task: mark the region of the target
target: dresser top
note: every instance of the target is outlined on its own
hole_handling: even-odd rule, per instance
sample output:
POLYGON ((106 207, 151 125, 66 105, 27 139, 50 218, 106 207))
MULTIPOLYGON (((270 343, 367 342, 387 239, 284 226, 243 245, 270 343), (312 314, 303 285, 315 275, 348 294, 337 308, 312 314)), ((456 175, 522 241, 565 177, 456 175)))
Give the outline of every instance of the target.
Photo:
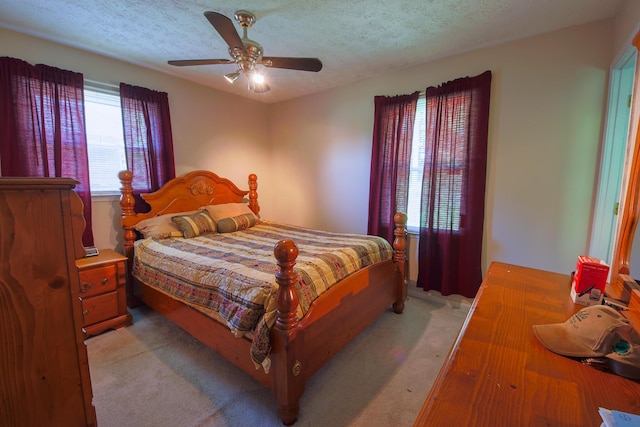
POLYGON ((36 189, 73 189, 80 182, 70 178, 56 178, 34 177, 0 177, 0 190, 36 189))
POLYGON ((576 305, 570 299, 570 276, 508 264, 493 262, 489 269, 456 341, 445 361, 416 422, 415 426, 497 426, 547 425, 560 426, 599 426, 602 420, 598 412, 598 407, 640 414, 640 383, 584 365, 579 361, 553 353, 539 342, 533 332, 532 325, 564 322, 584 306, 576 305))

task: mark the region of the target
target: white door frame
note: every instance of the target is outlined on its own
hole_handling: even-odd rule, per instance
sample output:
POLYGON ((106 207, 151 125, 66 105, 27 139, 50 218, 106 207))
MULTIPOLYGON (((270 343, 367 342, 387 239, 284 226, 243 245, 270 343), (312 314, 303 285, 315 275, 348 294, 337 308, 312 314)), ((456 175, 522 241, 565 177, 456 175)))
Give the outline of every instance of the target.
POLYGON ((629 127, 636 69, 636 62, 637 50, 633 45, 611 69, 606 121, 601 156, 601 163, 589 249, 589 255, 599 258, 611 264, 616 238, 617 222, 618 218, 616 208, 621 209, 621 189, 626 187, 626 180, 623 180, 623 173, 626 169, 625 162, 629 137, 631 133, 629 127))

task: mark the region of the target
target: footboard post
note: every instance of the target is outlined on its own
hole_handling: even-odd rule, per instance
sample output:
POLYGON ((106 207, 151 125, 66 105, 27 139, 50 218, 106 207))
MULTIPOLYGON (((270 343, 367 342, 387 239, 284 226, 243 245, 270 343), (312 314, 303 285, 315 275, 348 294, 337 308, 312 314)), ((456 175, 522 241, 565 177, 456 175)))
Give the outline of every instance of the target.
POLYGON ((408 260, 406 254, 407 243, 406 234, 406 228, 407 216, 404 214, 399 212, 394 215, 394 225, 395 223, 394 234, 395 237, 393 242, 394 254, 393 258, 401 275, 401 279, 397 293, 398 297, 397 301, 393 305, 394 311, 399 314, 403 312, 406 298, 407 298, 407 288, 408 260))
POLYGON ((304 389, 304 379, 300 345, 296 340, 298 321, 296 315, 299 300, 295 287, 297 276, 293 269, 298 252, 296 244, 291 240, 281 240, 275 245, 274 252, 280 270, 276 275, 276 281, 279 287, 276 297, 277 301, 277 318, 272 333, 272 362, 271 367, 273 371, 272 382, 272 390, 279 404, 278 414, 285 425, 291 425, 296 421, 299 411, 299 401, 304 389))
POLYGON ((131 269, 133 260, 134 242, 136 239, 136 233, 129 220, 135 216, 134 205, 135 207, 135 201, 133 194, 132 182, 133 176, 132 171, 124 170, 117 174, 122 184, 120 201, 121 209, 121 221, 124 232, 124 242, 123 244, 124 254, 127 258, 127 281, 128 285, 127 290, 127 303, 129 307, 135 307, 141 304, 133 294, 133 278, 131 275, 131 269))

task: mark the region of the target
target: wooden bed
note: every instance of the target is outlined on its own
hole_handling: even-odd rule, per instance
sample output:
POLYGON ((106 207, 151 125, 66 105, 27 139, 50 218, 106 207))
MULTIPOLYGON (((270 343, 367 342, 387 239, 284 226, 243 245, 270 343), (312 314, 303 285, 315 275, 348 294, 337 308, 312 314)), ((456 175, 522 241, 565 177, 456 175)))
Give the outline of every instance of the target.
MULTIPOLYGON (((369 266, 347 277, 330 288, 314 301, 303 318, 297 319, 298 294, 293 287, 298 277, 293 270, 299 250, 293 240, 281 240, 274 246, 274 255, 279 269, 274 278, 279 287, 276 294, 277 306, 277 317, 271 333, 271 367, 268 373, 256 368, 250 356, 251 341, 247 338, 236 338, 224 324, 134 278, 129 270, 128 302, 131 307, 145 303, 221 355, 271 390, 278 404, 278 415, 286 426, 293 424, 298 417, 300 400, 307 379, 379 316, 391 307, 397 313, 402 313, 407 292, 406 276, 407 272, 405 215, 399 213, 394 216, 395 227, 392 259, 369 266)), ((124 231, 124 248, 130 271, 134 254, 134 242, 140 237, 133 227, 140 221, 161 215, 200 209, 205 205, 245 202, 248 194, 248 206, 257 215, 259 211, 256 174, 250 174, 248 180, 249 191, 241 190, 229 180, 208 171, 195 171, 173 179, 156 192, 142 195, 152 209, 147 213, 135 213, 131 171, 122 171, 119 175, 122 185, 120 202, 122 209, 121 220, 124 231)))

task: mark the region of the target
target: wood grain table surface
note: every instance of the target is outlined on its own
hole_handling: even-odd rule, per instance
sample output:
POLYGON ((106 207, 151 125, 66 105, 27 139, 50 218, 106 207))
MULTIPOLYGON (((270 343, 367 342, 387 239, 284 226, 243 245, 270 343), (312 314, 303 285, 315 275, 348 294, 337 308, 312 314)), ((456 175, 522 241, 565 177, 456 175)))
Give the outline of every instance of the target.
POLYGON ((584 365, 580 361, 558 355, 546 349, 537 339, 533 332, 532 325, 564 322, 583 306, 575 305, 570 298, 570 276, 524 267, 495 262, 490 267, 457 338, 414 425, 417 426, 600 426, 602 421, 598 411, 599 407, 640 414, 640 383, 584 365))

